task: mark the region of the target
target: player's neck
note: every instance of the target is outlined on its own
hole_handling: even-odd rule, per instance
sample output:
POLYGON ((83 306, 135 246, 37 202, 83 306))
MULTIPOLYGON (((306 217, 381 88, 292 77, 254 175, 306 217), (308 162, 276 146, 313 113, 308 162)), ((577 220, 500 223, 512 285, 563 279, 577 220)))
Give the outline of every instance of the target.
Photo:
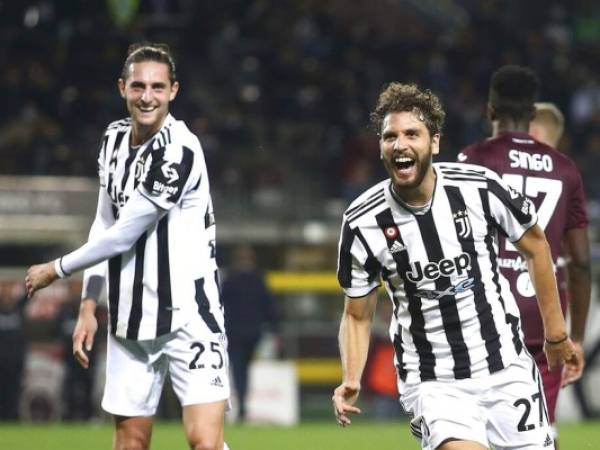
POLYGON ((132 124, 132 129, 130 141, 131 146, 140 146, 146 142, 155 134, 161 129, 164 123, 164 118, 161 122, 150 127, 147 127, 139 124, 134 121, 132 124))
POLYGON ((392 183, 392 191, 394 195, 409 207, 418 208, 426 206, 431 202, 435 188, 435 185, 437 176, 433 170, 432 170, 430 175, 426 176, 421 184, 414 188, 406 188, 398 187, 396 184, 392 183))
POLYGON ((492 126, 493 130, 492 135, 494 138, 500 134, 510 132, 523 132, 528 133, 529 129, 529 122, 523 121, 518 121, 508 118, 505 118, 493 121, 492 126))

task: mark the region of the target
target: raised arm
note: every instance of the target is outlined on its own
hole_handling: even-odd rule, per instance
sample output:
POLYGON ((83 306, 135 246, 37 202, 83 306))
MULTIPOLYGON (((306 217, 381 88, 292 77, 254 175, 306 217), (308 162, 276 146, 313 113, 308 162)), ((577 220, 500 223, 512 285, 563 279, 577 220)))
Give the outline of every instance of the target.
POLYGON ((367 360, 370 338, 370 329, 377 300, 377 288, 364 297, 358 298, 346 298, 338 335, 343 374, 342 384, 335 389, 332 399, 337 420, 340 425, 345 426, 352 424, 347 413, 360 413, 360 409, 354 406, 360 391, 360 381, 367 360))

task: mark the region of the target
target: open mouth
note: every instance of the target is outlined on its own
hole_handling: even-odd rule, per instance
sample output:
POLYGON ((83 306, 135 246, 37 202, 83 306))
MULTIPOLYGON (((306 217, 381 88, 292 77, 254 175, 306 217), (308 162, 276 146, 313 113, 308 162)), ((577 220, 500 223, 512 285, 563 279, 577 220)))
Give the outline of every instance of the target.
POLYGON ((396 169, 402 171, 411 169, 415 164, 415 160, 413 158, 405 156, 398 156, 400 157, 395 157, 393 160, 394 165, 396 169))

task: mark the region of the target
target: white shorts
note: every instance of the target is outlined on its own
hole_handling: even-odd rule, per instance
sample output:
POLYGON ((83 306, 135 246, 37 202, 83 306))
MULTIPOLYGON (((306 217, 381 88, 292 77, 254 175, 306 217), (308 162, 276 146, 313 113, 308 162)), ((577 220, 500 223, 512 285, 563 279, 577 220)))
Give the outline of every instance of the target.
POLYGON ((429 381, 411 385, 403 384, 401 400, 405 410, 414 416, 410 423, 411 431, 421 442, 422 450, 436 450, 445 440, 452 439, 476 441, 488 448, 499 450, 517 449, 522 450, 547 450, 554 449, 553 433, 549 424, 542 384, 541 377, 532 359, 525 355, 520 360, 503 370, 484 377, 452 381, 429 381))
POLYGON ((110 414, 129 417, 154 415, 158 405, 167 372, 169 372, 174 390, 182 406, 228 400, 230 395, 230 389, 226 338, 224 334, 215 334, 212 340, 207 340, 206 335, 200 336, 193 324, 187 324, 179 330, 152 340, 136 341, 119 338, 109 334, 107 352, 106 381, 102 403, 102 408, 110 414))

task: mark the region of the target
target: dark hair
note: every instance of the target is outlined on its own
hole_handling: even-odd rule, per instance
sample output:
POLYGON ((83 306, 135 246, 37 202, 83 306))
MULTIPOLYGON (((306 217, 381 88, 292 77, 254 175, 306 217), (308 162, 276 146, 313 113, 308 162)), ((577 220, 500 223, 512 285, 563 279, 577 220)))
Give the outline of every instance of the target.
POLYGON ((539 87, 539 81, 534 71, 530 68, 514 65, 505 65, 496 71, 492 76, 490 84, 489 102, 493 110, 493 119, 497 119, 500 116, 505 117, 509 117, 515 120, 531 120, 535 111, 535 101, 539 87))
POLYGON ((393 82, 386 86, 379 96, 375 109, 370 115, 371 122, 377 134, 381 133, 384 118, 390 113, 397 112, 413 111, 423 116, 423 120, 431 135, 441 134, 445 118, 445 113, 438 97, 429 90, 422 91, 414 84, 404 84, 397 82, 393 82))
POLYGON ((129 70, 129 66, 133 63, 137 63, 147 61, 152 61, 165 64, 169 69, 169 77, 172 84, 176 81, 176 69, 174 60, 169 47, 167 44, 142 42, 131 44, 128 49, 128 55, 123 66, 121 78, 126 81, 129 70))

